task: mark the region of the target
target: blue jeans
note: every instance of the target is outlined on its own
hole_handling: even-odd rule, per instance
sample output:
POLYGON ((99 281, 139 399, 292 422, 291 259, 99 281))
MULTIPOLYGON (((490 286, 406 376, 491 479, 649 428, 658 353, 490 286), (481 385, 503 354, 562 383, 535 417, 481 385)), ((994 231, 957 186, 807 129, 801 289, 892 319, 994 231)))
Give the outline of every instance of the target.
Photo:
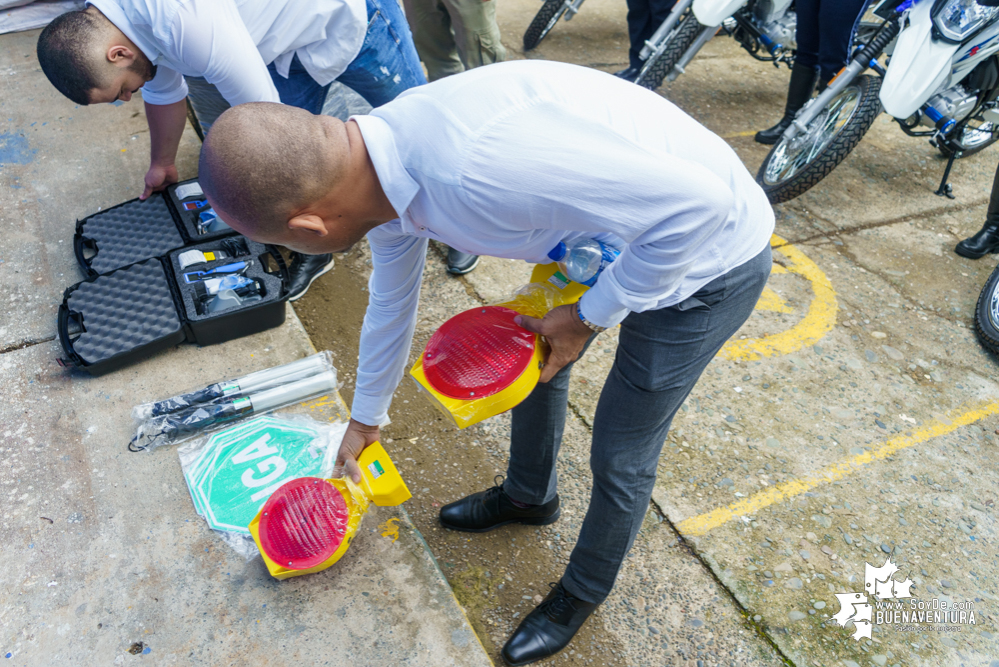
MULTIPOLYGON (((756 257, 704 286, 695 295, 670 308, 631 314, 622 322, 619 343, 613 366, 601 393, 594 418, 590 460, 593 482, 590 504, 561 582, 572 595, 589 602, 600 603, 609 595, 622 563, 635 540, 649 506, 661 450, 673 418, 709 362, 751 314, 772 270, 769 246, 756 257)), ((530 504, 542 504, 555 498, 557 491, 556 460, 565 422, 571 364, 562 369, 548 384, 538 384, 530 396, 513 410, 510 459, 504 489, 513 499, 530 504)))
MULTIPOLYGON (((395 0, 367 0, 368 29, 359 53, 337 80, 353 89, 374 108, 392 100, 403 91, 427 82, 417 54, 409 28, 402 10, 395 0)), ((306 71, 296 55, 292 62, 287 80, 278 74, 273 63, 267 66, 283 103, 307 110, 314 114, 321 112, 329 86, 320 86, 306 71)))
MULTIPOLYGON (((395 0, 367 0, 368 28, 360 52, 337 80, 353 89, 375 108, 390 101, 403 91, 426 82, 407 22, 401 8, 395 0)), ((304 109, 314 114, 321 113, 330 85, 321 86, 306 71, 296 55, 291 62, 288 79, 279 75, 274 64, 268 65, 268 70, 283 103, 304 109)), ((213 85, 199 77, 186 77, 191 103, 203 131, 207 132, 211 125, 230 106, 213 85)))

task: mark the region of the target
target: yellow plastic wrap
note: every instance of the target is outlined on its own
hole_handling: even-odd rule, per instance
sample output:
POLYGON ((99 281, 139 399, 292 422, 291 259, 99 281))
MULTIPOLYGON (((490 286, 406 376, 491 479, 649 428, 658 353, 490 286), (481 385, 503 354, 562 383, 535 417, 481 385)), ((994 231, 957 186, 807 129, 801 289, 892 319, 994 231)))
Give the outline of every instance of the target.
MULTIPOLYGON (((459 428, 465 428, 513 408, 525 399, 532 392, 540 377, 540 369, 545 356, 545 345, 540 336, 535 336, 533 357, 518 378, 499 392, 484 397, 463 399, 447 395, 438 390, 428 381, 424 366, 425 355, 421 354, 410 373, 424 394, 459 428)), ((555 307, 576 302, 588 288, 571 281, 560 272, 556 263, 535 266, 530 283, 518 289, 511 298, 492 305, 506 308, 539 319, 555 307)))

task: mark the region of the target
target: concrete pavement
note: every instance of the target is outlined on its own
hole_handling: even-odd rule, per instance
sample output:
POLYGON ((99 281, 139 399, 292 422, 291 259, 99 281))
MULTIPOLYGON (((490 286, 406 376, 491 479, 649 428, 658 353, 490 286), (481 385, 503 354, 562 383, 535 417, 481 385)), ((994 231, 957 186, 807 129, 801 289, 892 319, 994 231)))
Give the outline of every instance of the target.
MULTIPOLYGON (((75 219, 138 195, 148 158, 148 137, 141 103, 81 108, 62 98, 45 80, 33 55, 37 32, 0 36, 0 388, 0 485, 6 501, 0 521, 0 655, 16 665, 354 664, 491 665, 423 540, 402 508, 373 508, 347 555, 328 571, 283 582, 271 579, 259 558, 245 563, 194 512, 174 447, 146 455, 126 452, 132 428, 129 412, 134 404, 301 357, 314 349, 292 308, 283 327, 208 349, 186 345, 100 379, 62 369, 55 363, 62 350, 54 339, 57 308, 65 288, 81 279, 71 249, 75 219)), ((184 134, 178 166, 183 177, 195 176, 198 142, 190 130, 184 134)), ((307 407, 315 417, 346 418, 346 407, 337 396, 307 407)))

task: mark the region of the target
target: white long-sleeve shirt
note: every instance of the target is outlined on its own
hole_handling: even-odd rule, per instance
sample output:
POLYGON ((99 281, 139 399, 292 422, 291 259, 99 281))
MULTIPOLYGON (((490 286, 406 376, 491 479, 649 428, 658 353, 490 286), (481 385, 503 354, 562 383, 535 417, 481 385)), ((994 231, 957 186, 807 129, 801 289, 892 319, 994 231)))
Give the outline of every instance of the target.
POLYGON ((142 87, 143 100, 153 105, 167 105, 184 99, 189 91, 182 75, 203 77, 215 85, 230 105, 259 101, 281 101, 266 66, 274 61, 279 75, 287 77, 292 59, 297 54, 306 71, 322 86, 336 79, 359 53, 367 30, 366 0, 89 0, 145 54, 158 69, 156 76, 142 87))
POLYGON ((373 270, 369 285, 370 299, 362 330, 353 417, 365 424, 384 424, 392 395, 403 374, 411 343, 428 239, 435 239, 463 252, 548 264, 547 253, 563 240, 585 235, 611 243, 623 251, 579 302, 582 313, 595 324, 609 327, 620 323, 628 314, 676 305, 714 279, 754 257, 769 244, 775 216, 762 190, 727 144, 661 96, 610 75, 582 67, 538 60, 493 64, 406 91, 395 100, 356 120, 381 184, 399 218, 369 231, 373 270))

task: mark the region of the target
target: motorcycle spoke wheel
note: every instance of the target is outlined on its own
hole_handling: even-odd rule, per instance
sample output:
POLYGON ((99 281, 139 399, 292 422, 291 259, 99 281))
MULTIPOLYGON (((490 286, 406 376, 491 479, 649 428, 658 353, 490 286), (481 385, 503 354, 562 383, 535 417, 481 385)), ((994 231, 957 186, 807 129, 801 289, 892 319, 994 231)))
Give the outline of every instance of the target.
POLYGON ((831 142, 835 136, 843 127, 856 109, 860 96, 859 87, 850 86, 813 120, 805 133, 798 135, 789 141, 781 140, 775 150, 776 156, 769 164, 764 174, 764 182, 768 185, 776 185, 786 181, 797 174, 817 157, 831 142))
POLYGON ((809 124, 805 131, 788 140, 783 138, 773 147, 758 171, 756 180, 762 187, 771 203, 785 202, 799 196, 823 179, 855 148, 881 111, 878 96, 881 80, 868 75, 860 75, 830 101, 809 124))
POLYGON ((651 90, 655 90, 660 87, 666 77, 690 47, 702 30, 707 29, 700 25, 693 13, 687 13, 685 18, 681 19, 677 29, 673 30, 665 39, 665 45, 651 54, 645 63, 634 83, 651 90))

